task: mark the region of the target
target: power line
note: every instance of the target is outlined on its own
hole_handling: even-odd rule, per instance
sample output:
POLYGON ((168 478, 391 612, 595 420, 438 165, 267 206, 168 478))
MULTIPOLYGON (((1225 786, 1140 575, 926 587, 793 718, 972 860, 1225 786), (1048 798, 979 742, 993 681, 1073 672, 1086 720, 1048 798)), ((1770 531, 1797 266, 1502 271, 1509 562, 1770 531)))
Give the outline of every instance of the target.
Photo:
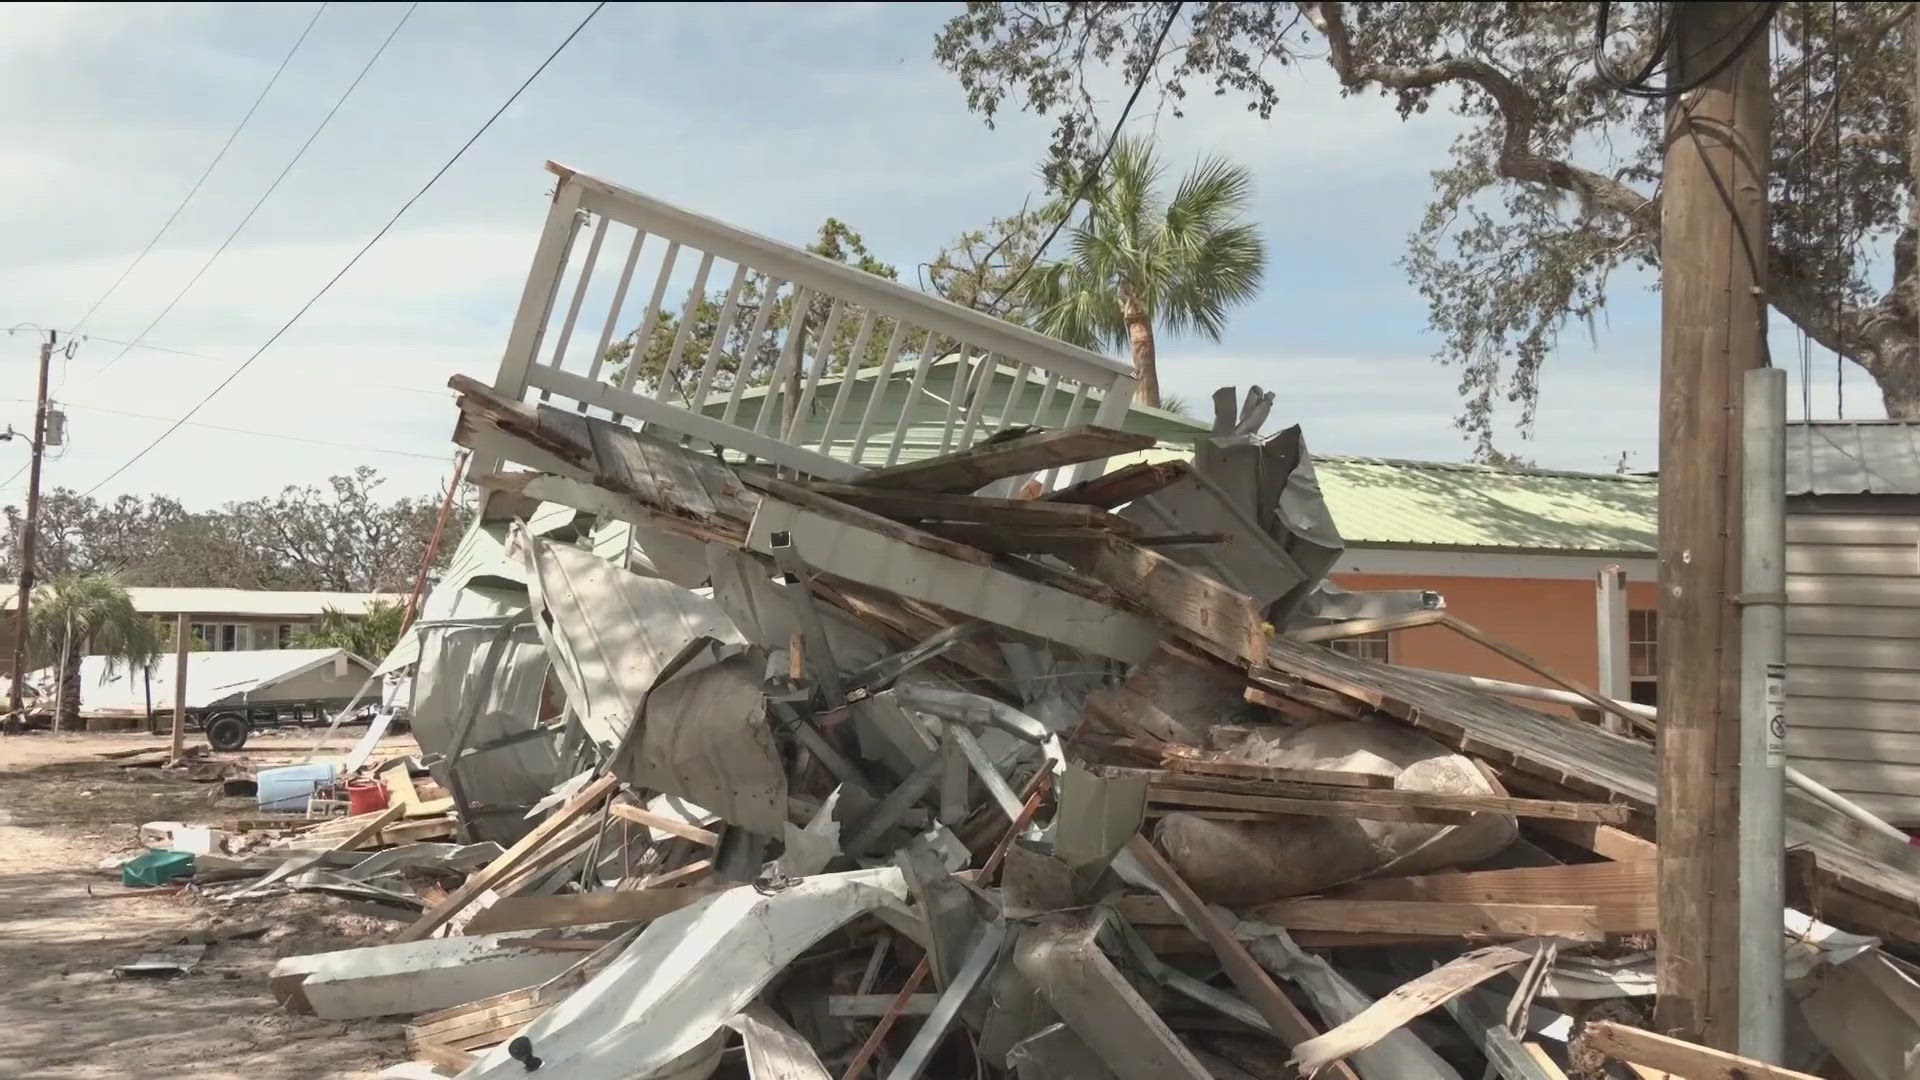
POLYGON ((321 288, 257 349, 196 404, 145 447, 86 492, 90 494, 111 481, 146 455, 189 420, 215 396, 256 361, 337 283, 387 234, 406 212, 436 184, 469 149, 552 63, 606 5, 606 0, 599 0, 566 37, 461 146, 321 288))
MULTIPOLYGON (((234 229, 168 303, 133 340, 136 344, 166 317, 229 247, 317 139, 411 17, 418 6, 417 0, 407 10, 315 128, 234 229)), ((133 345, 129 345, 93 374, 96 378, 115 365, 133 345)))
MULTIPOLYGON (((277 439, 350 450, 379 453, 444 462, 446 454, 429 454, 392 448, 331 441, 282 433, 240 428, 192 421, 189 426, 224 432, 277 439)), ((172 418, 109 408, 82 403, 60 402, 63 407, 169 423, 172 418)))
POLYGON ((154 235, 107 289, 89 307, 70 332, 76 333, 127 278, 160 241, 201 188, 250 121, 304 42, 328 5, 322 2, 251 105, 205 169, 154 235))
MULTIPOLYGON (((227 358, 171 347, 142 342, 130 342, 89 334, 78 335, 82 341, 99 341, 105 343, 222 363, 227 362, 227 358)), ((444 386, 436 388, 411 386, 363 380, 351 380, 353 385, 402 391, 432 396, 445 396, 455 394, 450 388, 444 386)))
MULTIPOLYGON (((994 311, 1003 299, 1016 288, 1032 270, 1071 217, 1074 209, 1093 187, 1117 143, 1129 114, 1155 69, 1162 45, 1180 13, 1184 0, 1172 5, 1149 53, 1149 61, 1141 71, 1101 153, 1048 234, 1037 247, 1018 275, 997 293, 987 306, 988 311, 994 311)), ((987 263, 1009 237, 1003 236, 982 262, 987 263)))

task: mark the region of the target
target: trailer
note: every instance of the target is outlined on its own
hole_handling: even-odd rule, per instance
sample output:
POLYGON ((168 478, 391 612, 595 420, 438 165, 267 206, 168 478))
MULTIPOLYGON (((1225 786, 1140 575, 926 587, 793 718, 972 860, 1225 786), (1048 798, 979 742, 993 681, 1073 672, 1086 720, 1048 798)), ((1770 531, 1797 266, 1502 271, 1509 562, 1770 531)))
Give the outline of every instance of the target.
MULTIPOLYGON (((239 750, 256 729, 325 725, 344 710, 354 710, 350 720, 368 719, 381 705, 373 663, 342 648, 189 652, 183 700, 188 725, 204 733, 211 747, 221 750, 239 750)), ((174 688, 175 660, 166 658, 149 673, 117 664, 109 676, 104 657, 88 656, 81 663, 81 715, 86 716, 119 715, 145 719, 148 730, 157 735, 170 732, 176 697, 174 688)), ((50 669, 36 674, 35 683, 51 677, 50 669)))

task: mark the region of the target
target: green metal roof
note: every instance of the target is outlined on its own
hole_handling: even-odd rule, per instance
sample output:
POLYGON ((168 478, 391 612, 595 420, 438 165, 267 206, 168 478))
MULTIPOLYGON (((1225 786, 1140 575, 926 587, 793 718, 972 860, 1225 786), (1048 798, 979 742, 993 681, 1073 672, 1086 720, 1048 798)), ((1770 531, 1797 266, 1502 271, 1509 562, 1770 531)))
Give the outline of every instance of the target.
POLYGON ((1325 500, 1343 538, 1350 543, 1455 548, 1487 548, 1650 555, 1657 551, 1657 481, 1643 476, 1505 468, 1479 465, 1314 455, 1315 468, 1325 500))

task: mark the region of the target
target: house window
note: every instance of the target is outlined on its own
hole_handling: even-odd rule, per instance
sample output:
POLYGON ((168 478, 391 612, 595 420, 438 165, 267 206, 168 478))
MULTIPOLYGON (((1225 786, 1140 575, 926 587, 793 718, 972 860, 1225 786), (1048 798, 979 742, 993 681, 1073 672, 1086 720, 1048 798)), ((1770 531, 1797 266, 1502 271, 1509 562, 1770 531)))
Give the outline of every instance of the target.
POLYGON ((1633 610, 1628 613, 1628 631, 1630 698, 1634 703, 1657 707, 1658 690, 1657 612, 1653 610, 1633 610))
POLYGON ((284 649, 290 648, 294 628, 293 624, 287 623, 278 624, 277 633, 277 648, 284 649))
POLYGON ((190 634, 209 649, 213 648, 216 636, 216 628, 215 624, 199 623, 191 623, 190 628, 190 634))
POLYGON ((1329 643, 1334 651, 1358 658, 1382 662, 1391 662, 1390 632, 1378 632, 1333 640, 1329 643))

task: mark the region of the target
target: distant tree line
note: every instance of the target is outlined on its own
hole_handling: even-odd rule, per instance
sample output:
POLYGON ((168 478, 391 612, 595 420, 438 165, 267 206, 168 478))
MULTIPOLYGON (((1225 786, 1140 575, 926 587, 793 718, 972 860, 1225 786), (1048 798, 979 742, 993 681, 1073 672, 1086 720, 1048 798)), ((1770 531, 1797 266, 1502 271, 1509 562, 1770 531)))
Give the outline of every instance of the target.
MULTIPOLYGON (((378 494, 385 481, 374 468, 361 467, 322 486, 289 486, 273 496, 228 503, 216 509, 195 511, 168 495, 125 495, 103 501, 60 487, 42 494, 36 570, 43 581, 64 574, 113 574, 125 585, 365 592, 410 590, 430 536, 444 493, 405 496, 386 502, 378 494)), ((15 503, 1 508, 6 536, 0 559, 0 578, 18 580, 24 507, 15 503)), ((465 529, 466 515, 457 507, 441 544, 443 559, 465 529)))

